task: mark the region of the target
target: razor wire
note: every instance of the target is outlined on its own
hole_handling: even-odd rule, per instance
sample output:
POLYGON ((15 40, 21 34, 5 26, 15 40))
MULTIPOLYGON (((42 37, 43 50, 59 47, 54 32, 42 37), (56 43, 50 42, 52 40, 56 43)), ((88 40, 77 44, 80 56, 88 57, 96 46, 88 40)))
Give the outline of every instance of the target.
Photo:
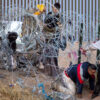
MULTIPOLYGON (((26 20, 26 24, 24 28, 25 29, 25 35, 24 33, 21 39, 19 35, 19 38, 22 43, 23 46, 23 44, 25 45, 24 50, 23 49, 20 53, 23 55, 25 54, 30 55, 28 54, 34 55, 32 54, 31 54, 29 49, 31 49, 33 52, 33 54, 35 49, 36 51, 35 53, 39 52, 38 51, 36 47, 34 46, 38 45, 35 43, 38 43, 39 47, 37 48, 41 51, 42 49, 42 52, 39 53, 43 53, 38 57, 39 61, 41 61, 41 59, 47 57, 51 58, 54 57, 58 57, 57 50, 61 47, 58 45, 61 45, 61 42, 67 40, 66 37, 67 37, 65 33, 66 31, 65 29, 67 25, 67 32, 69 36, 68 39, 69 37, 68 41, 70 42, 71 47, 73 47, 73 42, 75 42, 75 36, 73 35, 73 31, 75 31, 75 33, 77 33, 81 35, 80 32, 80 25, 82 21, 82 18, 81 21, 79 19, 78 25, 73 21, 71 17, 67 16, 66 16, 66 12, 63 16, 65 16, 66 18, 66 20, 61 27, 60 29, 57 24, 56 22, 59 21, 55 16, 52 18, 51 17, 52 21, 50 21, 49 25, 49 27, 51 23, 51 27, 58 26, 54 28, 53 32, 45 33, 44 33, 41 31, 43 27, 41 25, 39 26, 38 27, 39 23, 37 21, 37 16, 34 16, 33 13, 31 13, 25 10, 26 9, 18 8, 19 14, 17 16, 18 19, 20 15, 21 16, 22 16, 23 21, 22 22, 26 20), (65 38, 65 39, 61 41, 58 39, 61 39, 61 36, 62 38, 64 34, 65 38), (74 24, 76 28, 75 28, 76 30, 73 30, 73 26, 74 24), (38 28, 41 27, 41 29, 38 28), (53 22, 53 26, 52 25, 53 22), (47 38, 47 42, 46 40, 47 38)), ((33 69, 34 72, 36 77, 37 84, 41 83, 39 82, 39 78, 35 71, 37 70, 33 67, 31 60, 30 62, 30 59, 29 61, 27 57, 23 56, 27 61, 26 61, 27 63, 26 64, 28 69, 25 70, 27 70, 27 74, 25 79, 23 80, 20 78, 18 78, 17 82, 22 88, 24 85, 26 79, 27 81, 27 78, 31 69, 33 69), (27 64, 28 62, 29 66, 27 64)), ((0 33, 3 33, 4 32, 6 35, 7 33, 9 30, 10 32, 9 28, 12 22, 13 21, 11 20, 16 18, 16 16, 11 16, 9 20, 9 16, 5 16, 5 19, 4 17, 2 21, 1 19, 2 25, 2 32, 0 33)), ((15 10, 17 9, 11 9, 11 11, 15 13, 15 10)), ((31 88, 33 88, 33 91, 35 91, 35 89, 32 85, 31 88)), ((52 66, 55 67, 55 66, 52 62, 52 66)), ((80 18, 80 15, 77 16, 80 18)), ((85 23, 83 26, 85 27, 85 23)), ((84 28, 83 31, 84 32, 85 32, 84 28)), ((74 14, 73 11, 72 14, 74 14)), ((6 36, 5 34, 4 39, 5 37, 6 36)), ((92 27, 91 25, 90 27, 92 27)), ((62 56, 61 54, 60 56, 62 56)), ((47 98, 47 95, 46 96, 47 98)))

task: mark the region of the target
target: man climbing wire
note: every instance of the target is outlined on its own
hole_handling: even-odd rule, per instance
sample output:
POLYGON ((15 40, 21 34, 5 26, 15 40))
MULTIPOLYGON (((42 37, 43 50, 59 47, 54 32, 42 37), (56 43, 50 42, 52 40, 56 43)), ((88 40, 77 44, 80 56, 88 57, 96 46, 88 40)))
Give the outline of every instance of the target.
POLYGON ((89 81, 91 93, 93 93, 94 88, 95 80, 96 66, 93 64, 88 63, 90 62, 85 62, 78 64, 69 66, 63 73, 59 79, 55 82, 52 84, 52 88, 57 90, 66 94, 71 94, 69 95, 75 96, 75 92, 77 93, 77 97, 81 98, 82 97, 82 93, 84 81, 88 80, 89 78, 89 81))
POLYGON ((45 57, 43 63, 45 72, 49 75, 51 76, 55 76, 57 75, 59 71, 57 70, 59 69, 58 66, 58 57, 59 49, 60 47, 63 51, 66 47, 66 39, 63 35, 63 39, 64 41, 65 42, 61 43, 61 32, 63 24, 63 19, 59 12, 61 7, 60 8, 60 4, 59 3, 55 3, 53 7, 52 8, 52 12, 49 12, 46 16, 44 20, 44 26, 43 31, 45 38, 45 43, 46 45, 44 49, 45 53, 43 54, 47 57, 45 57))

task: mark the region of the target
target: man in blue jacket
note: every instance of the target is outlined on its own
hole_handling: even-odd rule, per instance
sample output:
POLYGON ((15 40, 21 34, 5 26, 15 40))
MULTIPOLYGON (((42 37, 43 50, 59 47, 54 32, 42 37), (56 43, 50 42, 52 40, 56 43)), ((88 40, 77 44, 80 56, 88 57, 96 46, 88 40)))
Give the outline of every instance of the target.
POLYGON ((65 70, 60 79, 60 83, 58 86, 58 83, 53 85, 55 89, 55 86, 57 90, 64 93, 73 95, 74 97, 76 91, 77 95, 77 96, 81 98, 82 97, 82 93, 84 81, 89 79, 89 81, 91 92, 92 93, 94 89, 95 80, 96 66, 93 64, 87 63, 89 62, 86 62, 82 63, 70 66, 70 67, 65 70))

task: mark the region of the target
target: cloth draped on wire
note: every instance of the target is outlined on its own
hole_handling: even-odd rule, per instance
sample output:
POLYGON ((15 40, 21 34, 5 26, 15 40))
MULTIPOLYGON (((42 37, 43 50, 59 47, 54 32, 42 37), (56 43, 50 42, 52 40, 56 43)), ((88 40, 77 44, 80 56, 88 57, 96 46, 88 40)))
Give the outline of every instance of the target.
POLYGON ((64 43, 61 43, 61 30, 59 26, 59 24, 63 24, 63 19, 61 15, 59 13, 55 14, 53 12, 49 12, 46 16, 44 20, 44 25, 45 23, 43 30, 44 35, 45 39, 45 42, 46 46, 44 48, 44 54, 43 61, 44 69, 47 74, 51 76, 55 76, 58 75, 59 72, 58 61, 59 48, 61 48, 63 51, 66 47, 66 39, 67 38, 63 37, 64 41, 64 43))
POLYGON ((64 93, 69 94, 73 96, 75 95, 75 91, 76 92, 79 94, 83 93, 82 92, 83 86, 84 81, 88 79, 89 79, 90 89, 93 90, 94 88, 95 78, 94 76, 90 76, 88 72, 88 66, 91 64, 87 62, 84 62, 84 63, 72 65, 70 66, 66 69, 65 70, 59 78, 53 83, 51 88, 53 89, 57 89, 56 90, 61 92, 64 93), (76 83, 76 87, 75 85, 76 83))

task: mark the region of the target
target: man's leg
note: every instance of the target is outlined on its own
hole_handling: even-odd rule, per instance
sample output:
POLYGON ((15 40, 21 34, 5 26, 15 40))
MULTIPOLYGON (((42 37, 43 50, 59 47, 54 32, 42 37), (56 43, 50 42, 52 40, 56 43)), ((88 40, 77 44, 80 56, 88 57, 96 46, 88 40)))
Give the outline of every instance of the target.
POLYGON ((58 57, 54 57, 54 60, 55 66, 58 66, 58 57))

